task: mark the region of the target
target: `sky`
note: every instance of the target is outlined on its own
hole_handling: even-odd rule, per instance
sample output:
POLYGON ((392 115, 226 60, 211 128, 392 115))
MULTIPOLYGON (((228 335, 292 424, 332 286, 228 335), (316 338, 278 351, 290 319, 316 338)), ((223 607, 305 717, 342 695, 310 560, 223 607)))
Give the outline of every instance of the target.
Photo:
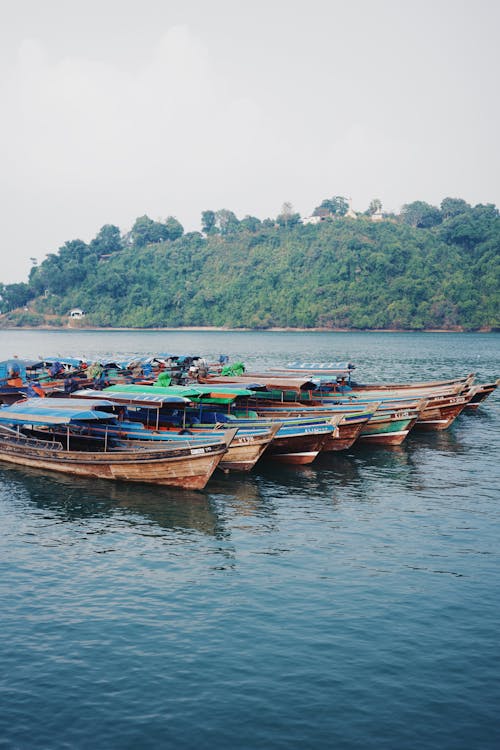
POLYGON ((349 0, 175 0, 17 0, 0 0, 0 102, 0 197, 2 212, 0 283, 26 282, 30 267, 71 239, 91 240, 105 223, 117 224, 124 233, 144 213, 158 221, 174 215, 187 231, 200 230, 202 210, 228 208, 239 216, 276 217, 285 201, 305 217, 325 198, 340 195, 352 198, 353 210, 364 211, 374 197, 381 200, 385 210, 399 211, 403 204, 420 199, 438 206, 444 197, 461 197, 471 203, 500 203, 499 1, 495 0, 349 0))

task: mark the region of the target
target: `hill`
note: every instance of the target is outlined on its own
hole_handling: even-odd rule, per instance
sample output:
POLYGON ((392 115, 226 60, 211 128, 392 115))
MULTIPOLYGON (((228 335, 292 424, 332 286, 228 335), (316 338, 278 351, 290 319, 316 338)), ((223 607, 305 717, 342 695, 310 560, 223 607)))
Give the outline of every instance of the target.
POLYGON ((485 330, 499 327, 500 215, 493 204, 472 207, 458 199, 445 199, 439 209, 418 201, 403 207, 401 215, 374 222, 369 214, 350 219, 330 208, 317 208, 318 223, 302 223, 299 216, 285 209, 276 220, 237 219, 231 211, 203 212, 203 232, 184 233, 181 224, 171 217, 162 224, 140 216, 129 235, 122 237, 118 228, 107 224, 89 244, 73 239, 32 269, 27 284, 0 285, 3 326, 67 325, 69 309, 80 306, 86 313, 84 325, 110 327, 162 327, 207 326, 258 328, 406 329, 485 330))

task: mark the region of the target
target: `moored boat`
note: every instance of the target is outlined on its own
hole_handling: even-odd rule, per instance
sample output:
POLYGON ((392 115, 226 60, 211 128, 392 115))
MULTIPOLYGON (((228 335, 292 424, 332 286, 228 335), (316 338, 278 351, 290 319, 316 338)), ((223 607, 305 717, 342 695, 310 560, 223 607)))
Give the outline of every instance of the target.
POLYGON ((410 431, 416 423, 419 415, 418 410, 403 409, 403 410, 386 413, 375 414, 363 427, 358 437, 358 442, 376 445, 400 445, 406 438, 410 431))
POLYGON ((0 460, 24 466, 95 478, 149 483, 191 489, 203 489, 226 451, 226 441, 220 440, 192 446, 187 442, 166 447, 130 446, 106 437, 101 447, 94 445, 82 450, 82 442, 74 429, 89 422, 105 424, 114 420, 114 415, 95 409, 43 408, 44 399, 40 401, 32 399, 0 409, 0 460), (55 426, 67 428, 64 441, 56 440, 50 429, 55 426), (80 449, 73 448, 75 443, 80 449))
POLYGON ((448 429, 457 417, 460 415, 467 405, 468 400, 466 396, 448 396, 450 397, 438 398, 436 397, 427 401, 425 408, 420 413, 415 426, 415 430, 436 431, 440 431, 448 429))
MULTIPOLYGON (((168 415, 191 403, 189 399, 181 396, 148 392, 147 386, 143 391, 126 392, 115 387, 104 392, 96 392, 89 389, 75 392, 72 398, 87 399, 106 399, 127 408, 128 417, 136 420, 128 423, 121 421, 115 430, 116 436, 125 439, 137 439, 155 441, 165 441, 179 436, 185 440, 211 440, 222 439, 223 434, 231 430, 236 433, 228 446, 227 452, 221 461, 218 468, 227 471, 250 471, 255 465, 280 428, 280 423, 246 429, 223 423, 201 426, 200 424, 187 426, 185 409, 183 413, 182 428, 168 420, 168 415)), ((99 428, 91 427, 93 433, 99 428)))
POLYGON ((500 378, 497 381, 483 384, 472 385, 469 390, 469 398, 466 405, 466 409, 477 409, 482 402, 494 392, 500 383, 500 378))
MULTIPOLYGON (((182 425, 190 429, 192 427, 209 428, 217 424, 221 427, 258 428, 269 428, 279 422, 279 427, 270 443, 262 454, 262 459, 272 458, 283 462, 299 464, 311 463, 321 450, 327 436, 332 434, 341 417, 334 418, 329 415, 291 418, 261 418, 256 414, 248 410, 241 410, 235 415, 231 410, 238 398, 247 398, 255 395, 249 390, 235 388, 229 384, 219 390, 193 384, 186 388, 182 386, 169 387, 147 386, 142 388, 136 385, 109 387, 102 392, 110 398, 119 390, 123 393, 142 394, 154 393, 160 395, 183 394, 197 402, 197 408, 186 416, 186 409, 182 415, 182 425), (227 408, 226 412, 220 411, 223 406, 227 408)), ((170 417, 164 413, 160 418, 160 424, 169 424, 170 417)))

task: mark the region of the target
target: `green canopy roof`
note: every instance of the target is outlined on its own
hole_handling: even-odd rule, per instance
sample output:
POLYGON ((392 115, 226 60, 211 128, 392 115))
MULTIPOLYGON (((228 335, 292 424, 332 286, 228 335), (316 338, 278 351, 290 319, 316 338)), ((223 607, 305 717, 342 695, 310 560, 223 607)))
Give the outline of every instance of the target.
POLYGON ((197 384, 192 386, 170 386, 166 387, 158 386, 128 385, 117 385, 104 389, 103 393, 108 393, 111 398, 114 391, 119 391, 127 393, 146 394, 156 393, 164 396, 175 395, 182 396, 196 402, 226 404, 233 403, 237 398, 256 395, 253 392, 247 389, 232 387, 229 383, 227 386, 221 385, 213 386, 197 384))

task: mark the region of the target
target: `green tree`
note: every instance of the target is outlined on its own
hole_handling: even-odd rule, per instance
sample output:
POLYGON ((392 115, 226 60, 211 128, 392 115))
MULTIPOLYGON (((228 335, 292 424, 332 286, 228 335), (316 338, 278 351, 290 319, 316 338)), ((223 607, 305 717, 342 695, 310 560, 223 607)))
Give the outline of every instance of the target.
POLYGON ((165 222, 165 226, 167 230, 168 235, 168 239, 173 241, 181 237, 184 233, 184 229, 182 225, 175 217, 169 216, 165 222))
POLYGON ((26 283, 23 282, 4 285, 0 283, 0 309, 2 313, 8 312, 17 308, 25 306, 27 302, 31 300, 34 296, 32 289, 26 283))
POLYGON ((89 251, 89 246, 81 240, 77 239, 71 241, 67 241, 64 245, 60 247, 58 252, 59 260, 64 263, 72 261, 80 263, 82 262, 89 251))
POLYGON ((201 222, 202 232, 208 235, 212 233, 216 228, 216 215, 214 211, 210 210, 202 211, 201 219, 203 220, 201 222))
POLYGON ((119 227, 111 224, 105 224, 99 231, 95 238, 90 243, 90 248, 97 256, 110 254, 122 250, 123 244, 119 227))
POLYGON ((420 228, 429 228, 437 225, 441 223, 442 219, 441 213, 439 209, 423 201, 416 201, 405 205, 401 208, 400 219, 405 223, 413 227, 420 228))
POLYGON ((461 214, 467 213, 472 207, 463 199, 446 197, 441 203, 441 211, 443 220, 446 220, 461 214))
POLYGON ((335 196, 332 198, 323 200, 319 207, 314 210, 313 215, 316 216, 320 214, 322 209, 327 211, 334 216, 345 216, 349 208, 349 202, 344 196, 335 196))
POLYGON ((281 211, 276 220, 279 226, 286 228, 292 227, 300 223, 301 218, 299 213, 294 212, 292 204, 288 202, 283 203, 281 211))
MULTIPOLYGON (((450 328, 475 329, 488 326, 499 326, 500 248, 500 214, 494 205, 479 205, 449 217, 438 226, 420 227, 403 222, 329 221, 313 225, 290 224, 293 209, 287 206, 281 228, 273 219, 240 221, 227 209, 214 218, 225 229, 203 236, 196 231, 173 238, 168 219, 161 223, 142 216, 135 224, 137 244, 125 243, 122 251, 109 253, 107 263, 97 263, 95 248, 77 240, 66 243, 30 271, 28 288, 0 284, 0 308, 9 315, 8 324, 15 325, 18 320, 34 326, 37 314, 66 317, 69 308, 78 305, 87 311, 88 324, 112 326, 216 325, 268 327, 272 326, 372 328, 450 328), (21 309, 29 297, 34 297, 28 312, 21 309)), ((100 231, 98 237, 103 243, 109 232, 100 231)), ((117 227, 109 236, 118 238, 117 227)))
POLYGON ((169 232, 166 224, 152 220, 146 215, 136 219, 131 231, 131 235, 133 243, 136 247, 143 247, 148 244, 161 242, 169 238, 169 232))
POLYGON ((240 228, 248 231, 254 233, 258 231, 262 227, 262 222, 257 218, 253 216, 247 215, 240 222, 240 228))
POLYGON ((227 209, 221 209, 216 212, 216 218, 217 226, 222 236, 223 235, 227 235, 235 232, 238 228, 239 222, 235 214, 231 211, 227 209))
POLYGON ((378 212, 382 211, 382 203, 380 199, 376 198, 370 202, 367 212, 368 215, 373 215, 378 212))

